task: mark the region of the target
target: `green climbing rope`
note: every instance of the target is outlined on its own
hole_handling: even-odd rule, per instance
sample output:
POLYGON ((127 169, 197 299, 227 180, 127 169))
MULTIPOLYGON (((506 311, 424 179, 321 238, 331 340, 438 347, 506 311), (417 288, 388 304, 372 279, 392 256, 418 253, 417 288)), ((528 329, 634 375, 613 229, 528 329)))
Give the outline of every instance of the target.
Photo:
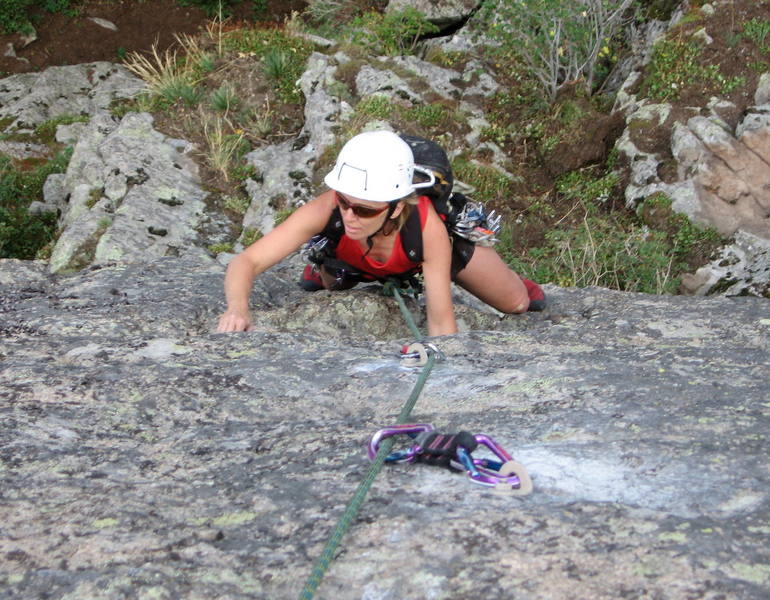
POLYGON ((399 287, 394 281, 386 281, 383 287, 383 293, 386 295, 392 295, 396 300, 408 327, 418 342, 423 339, 421 333, 417 327, 412 316, 399 292, 399 287))
MULTIPOLYGON (((335 551, 356 515, 377 475, 391 451, 395 440, 391 437, 383 440, 373 462, 331 534, 300 595, 298 600, 311 600, 321 582, 326 571, 333 560, 335 551)), ((410 396, 405 403, 397 419, 396 424, 405 424, 409 418, 419 396, 429 376, 435 362, 435 355, 430 353, 410 396)), ((408 324, 416 333, 418 339, 422 339, 419 331, 416 326, 397 289, 393 287, 392 291, 408 324)))

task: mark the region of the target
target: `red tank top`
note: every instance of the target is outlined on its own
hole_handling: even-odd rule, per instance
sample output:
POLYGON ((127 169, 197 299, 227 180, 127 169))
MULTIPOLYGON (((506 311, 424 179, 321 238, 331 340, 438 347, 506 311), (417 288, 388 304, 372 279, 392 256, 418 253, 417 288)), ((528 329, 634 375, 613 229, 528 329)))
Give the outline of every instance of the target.
MULTIPOLYGON (((411 272, 419 269, 421 263, 414 262, 407 256, 402 244, 400 230, 396 235, 392 251, 386 262, 380 262, 365 256, 366 250, 356 241, 349 238, 343 234, 336 248, 336 257, 359 270, 379 278, 411 272)), ((416 207, 419 215, 420 229, 424 230, 428 212, 428 206, 432 203, 427 196, 420 196, 416 207)))

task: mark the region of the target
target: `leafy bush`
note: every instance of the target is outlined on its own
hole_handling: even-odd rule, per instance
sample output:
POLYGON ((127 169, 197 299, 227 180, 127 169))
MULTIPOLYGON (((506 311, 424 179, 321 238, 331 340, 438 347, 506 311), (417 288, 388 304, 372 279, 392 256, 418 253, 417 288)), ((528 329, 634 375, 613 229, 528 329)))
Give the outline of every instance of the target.
POLYGON ((0 156, 0 258, 34 259, 40 249, 50 242, 55 233, 57 216, 53 214, 30 215, 27 209, 33 200, 41 200, 43 185, 48 175, 65 171, 71 155, 71 149, 67 149, 59 154, 51 161, 29 172, 23 172, 16 169, 8 158, 0 156))
POLYGON ((493 0, 485 4, 482 10, 486 25, 485 32, 493 39, 501 43, 503 50, 522 61, 538 81, 545 97, 553 103, 562 88, 582 79, 588 94, 592 92, 596 82, 597 68, 603 55, 609 54, 609 46, 622 21, 623 16, 635 0, 584 0, 580 2, 565 2, 561 0, 493 0))
POLYGON ((26 13, 26 9, 32 0, 3 0, 0 4, 0 32, 7 34, 14 33, 30 26, 26 13))
POLYGON ((359 17, 354 18, 350 23, 348 31, 353 43, 365 47, 372 53, 392 56, 410 54, 414 54, 416 46, 421 37, 439 31, 438 27, 429 21, 423 14, 412 7, 407 7, 400 11, 394 11, 383 15, 375 11, 370 11, 359 17))

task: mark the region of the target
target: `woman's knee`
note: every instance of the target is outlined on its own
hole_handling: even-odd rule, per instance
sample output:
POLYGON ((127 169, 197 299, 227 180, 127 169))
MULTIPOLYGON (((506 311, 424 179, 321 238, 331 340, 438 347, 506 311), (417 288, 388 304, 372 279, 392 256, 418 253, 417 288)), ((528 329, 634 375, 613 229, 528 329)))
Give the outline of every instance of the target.
POLYGON ((524 297, 516 296, 509 298, 504 307, 495 307, 499 310, 507 314, 520 314, 528 311, 529 303, 529 298, 525 295, 524 297))

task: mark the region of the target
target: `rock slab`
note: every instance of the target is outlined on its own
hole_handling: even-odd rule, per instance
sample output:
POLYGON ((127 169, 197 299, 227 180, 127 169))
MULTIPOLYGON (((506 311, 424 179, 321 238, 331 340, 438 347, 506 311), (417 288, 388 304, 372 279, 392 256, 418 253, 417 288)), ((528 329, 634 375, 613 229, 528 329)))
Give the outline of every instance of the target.
MULTIPOLYGON (((419 375, 399 364, 398 349, 408 338, 393 300, 364 290, 308 294, 295 288, 297 265, 290 261, 261 276, 252 295, 258 327, 248 334, 211 334, 222 304, 222 268, 213 259, 165 257, 143 265, 103 265, 69 276, 50 274, 43 263, 0 262, 0 582, 8 598, 296 598, 330 533, 368 468, 364 447, 373 432, 393 422, 419 375), (308 314, 300 330, 297 314, 308 314)), ((448 357, 431 372, 412 417, 449 431, 463 429, 492 436, 530 470, 535 489, 531 496, 516 499, 475 486, 460 474, 421 465, 388 466, 380 474, 318 590, 317 598, 669 598, 766 598, 770 592, 768 469, 770 310, 762 298, 664 297, 547 287, 552 306, 544 313, 505 317, 482 315, 488 327, 437 340, 448 357)))

